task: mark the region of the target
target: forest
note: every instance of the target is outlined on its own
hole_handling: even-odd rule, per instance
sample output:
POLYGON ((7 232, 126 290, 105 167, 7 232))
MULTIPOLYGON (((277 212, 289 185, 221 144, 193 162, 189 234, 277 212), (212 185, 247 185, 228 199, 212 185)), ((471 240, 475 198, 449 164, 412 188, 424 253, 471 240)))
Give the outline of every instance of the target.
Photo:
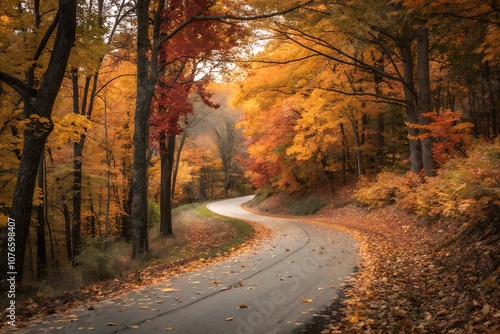
POLYGON ((333 199, 343 186, 356 182, 355 202, 374 210, 394 203, 427 224, 445 220, 463 227, 486 223, 484 230, 498 236, 500 223, 500 118, 499 108, 500 4, 495 0, 320 0, 277 2, 254 0, 221 1, 215 0, 85 0, 79 1, 1 0, 0 9, 0 213, 1 243, 0 278, 4 283, 10 272, 17 272, 17 283, 43 281, 79 264, 94 241, 125 241, 129 258, 138 259, 148 255, 153 224, 159 225, 158 234, 166 238, 176 234, 171 211, 179 205, 256 193, 262 196, 282 192, 300 194, 320 188, 333 199), (15 223, 15 262, 9 260, 11 221, 15 223))

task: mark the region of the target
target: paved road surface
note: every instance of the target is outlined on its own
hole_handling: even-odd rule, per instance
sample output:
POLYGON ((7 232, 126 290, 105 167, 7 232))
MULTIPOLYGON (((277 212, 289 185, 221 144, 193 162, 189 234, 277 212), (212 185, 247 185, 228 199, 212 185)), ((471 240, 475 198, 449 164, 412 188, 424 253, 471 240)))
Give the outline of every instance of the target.
POLYGON ((253 214, 240 207, 252 197, 245 197, 212 203, 208 209, 220 214, 261 223, 275 231, 275 237, 260 244, 254 249, 213 266, 168 280, 161 284, 148 287, 93 305, 93 310, 73 311, 73 321, 68 323, 68 317, 59 315, 45 319, 42 323, 17 331, 27 333, 136 333, 227 334, 247 334, 294 333, 315 332, 303 325, 320 318, 319 314, 330 304, 338 294, 343 282, 353 271, 357 260, 357 244, 347 235, 328 227, 293 219, 275 218, 253 214))

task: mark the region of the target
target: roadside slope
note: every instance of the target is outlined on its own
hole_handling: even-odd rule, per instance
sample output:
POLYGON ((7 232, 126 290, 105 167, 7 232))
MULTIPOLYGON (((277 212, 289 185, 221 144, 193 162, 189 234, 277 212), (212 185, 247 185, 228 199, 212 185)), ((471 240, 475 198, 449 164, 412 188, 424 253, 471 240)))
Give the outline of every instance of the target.
MULTIPOLYGON (((340 190, 339 195, 316 214, 307 216, 309 220, 332 225, 353 235, 359 242, 363 259, 359 270, 347 290, 341 316, 333 314, 331 323, 322 333, 367 333, 371 332, 402 333, 498 333, 500 329, 500 312, 499 265, 500 253, 498 224, 493 223, 459 229, 450 224, 441 223, 431 226, 425 226, 414 218, 393 206, 371 211, 356 206, 350 198, 351 190, 347 188, 340 190)), ((252 209, 258 210, 262 208, 270 214, 270 206, 280 208, 279 214, 284 214, 290 205, 287 196, 281 194, 270 198, 252 209)))

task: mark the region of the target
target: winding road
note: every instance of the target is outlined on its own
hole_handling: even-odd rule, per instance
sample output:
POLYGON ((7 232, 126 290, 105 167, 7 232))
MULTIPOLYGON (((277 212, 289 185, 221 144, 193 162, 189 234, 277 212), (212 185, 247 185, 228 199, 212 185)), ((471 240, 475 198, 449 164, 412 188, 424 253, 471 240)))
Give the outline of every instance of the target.
POLYGON ((273 230, 273 237, 260 243, 253 249, 209 267, 168 280, 161 284, 146 287, 94 305, 92 310, 74 310, 71 317, 58 315, 46 319, 42 322, 19 330, 25 333, 160 333, 167 332, 186 334, 228 334, 311 333, 318 332, 317 321, 326 317, 322 314, 339 295, 344 281, 354 271, 357 260, 357 244, 349 236, 325 225, 310 223, 303 220, 263 216, 244 210, 241 205, 250 200, 251 196, 210 203, 209 209, 219 214, 259 223, 273 230))

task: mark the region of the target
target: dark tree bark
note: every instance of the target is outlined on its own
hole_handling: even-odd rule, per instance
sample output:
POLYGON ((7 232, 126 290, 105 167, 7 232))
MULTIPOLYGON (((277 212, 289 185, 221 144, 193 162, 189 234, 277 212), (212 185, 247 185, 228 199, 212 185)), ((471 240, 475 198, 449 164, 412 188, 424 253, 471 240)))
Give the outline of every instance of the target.
POLYGON ((68 206, 65 201, 65 199, 63 196, 62 200, 63 202, 62 207, 64 220, 65 234, 65 238, 67 257, 68 261, 71 261, 73 254, 71 239, 71 221, 70 214, 68 206))
MULTIPOLYGON (((45 214, 46 200, 47 200, 44 195, 43 201, 43 205, 39 205, 37 208, 37 279, 39 280, 44 279, 46 275, 47 264, 46 255, 46 239, 45 234, 46 218, 45 214)), ((38 188, 45 190, 45 182, 44 177, 45 177, 44 162, 44 155, 43 152, 39 162, 38 171, 38 188)))
MULTIPOLYGON (((427 125, 431 123, 431 119, 423 115, 431 111, 431 95, 430 82, 429 59, 429 40, 428 29, 425 27, 420 27, 417 31, 417 74, 418 96, 418 121, 420 125, 427 125)), ((435 176, 435 171, 436 165, 432 156, 433 138, 429 137, 421 139, 422 151, 422 157, 424 172, 425 176, 435 176)), ((421 129, 418 134, 422 135, 428 132, 421 129)))
POLYGON ((499 126, 497 118, 497 105, 495 97, 495 90, 493 82, 492 74, 490 69, 489 62, 485 62, 484 65, 485 77, 488 90, 488 97, 490 110, 491 130, 491 135, 493 140, 498 136, 499 126))
POLYGON ((172 206, 172 191, 173 167, 176 141, 176 137, 164 134, 160 143, 161 176, 160 206, 160 234, 167 236, 173 235, 172 206))
MULTIPOLYGON (((131 222, 130 227, 132 246, 132 259, 145 254, 148 250, 147 197, 147 161, 146 156, 148 145, 150 108, 154 92, 158 67, 157 50, 157 45, 151 46, 149 36, 149 10, 150 0, 138 0, 136 5, 137 25, 137 92, 136 105, 134 119, 134 142, 133 165, 132 188, 132 208, 130 218, 131 222), (149 52, 153 46, 153 53, 149 62, 149 52)), ((157 11, 160 12, 165 2, 161 0, 157 11)), ((154 22, 159 26, 159 23, 154 22)))
MULTIPOLYGON (((386 165, 385 152, 385 134, 384 113, 380 113, 377 117, 376 138, 376 167, 377 171, 380 171, 382 167, 386 165)), ((383 80, 382 76, 378 72, 373 72, 375 85, 375 92, 377 96, 382 96, 382 92, 380 86, 383 80)), ((383 61, 379 60, 377 63, 377 67, 382 71, 384 70, 383 65, 383 61)))
POLYGON ((414 66, 411 43, 412 39, 410 36, 411 33, 408 28, 400 42, 400 49, 402 57, 403 65, 404 84, 403 87, 405 101, 406 119, 408 123, 407 131, 409 136, 410 161, 411 169, 414 173, 418 173, 423 169, 422 154, 420 141, 418 138, 418 129, 411 126, 418 123, 416 112, 415 97, 416 99, 414 81, 414 66))
POLYGON ((81 244, 81 213, 82 191, 82 161, 83 145, 83 141, 78 143, 74 143, 73 169, 72 202, 72 248, 72 259, 78 254, 81 244))
POLYGON ((176 183, 179 167, 181 156, 182 150, 184 146, 187 136, 187 128, 185 128, 180 137, 178 147, 176 151, 176 155, 174 160, 174 164, 173 171, 171 191, 172 193, 171 199, 173 200, 174 199, 176 183))

